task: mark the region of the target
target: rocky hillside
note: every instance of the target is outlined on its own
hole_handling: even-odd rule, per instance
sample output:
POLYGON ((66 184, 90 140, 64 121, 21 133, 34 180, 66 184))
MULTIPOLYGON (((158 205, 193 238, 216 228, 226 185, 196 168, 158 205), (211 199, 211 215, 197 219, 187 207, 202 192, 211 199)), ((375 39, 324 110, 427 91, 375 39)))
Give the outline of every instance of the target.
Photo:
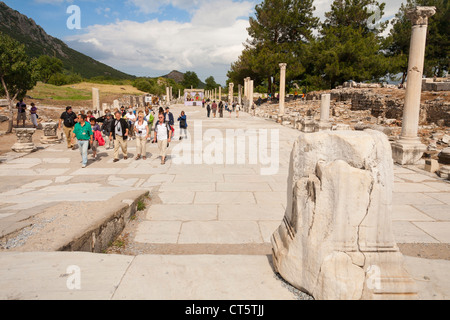
POLYGON ((119 79, 129 79, 133 77, 97 61, 81 53, 70 48, 62 41, 49 35, 31 19, 17 11, 12 9, 2 2, 0 2, 0 32, 6 34, 25 45, 27 54, 31 57, 38 57, 41 55, 55 56, 63 61, 64 69, 71 72, 78 73, 85 78, 90 78, 100 76, 108 76, 119 79))

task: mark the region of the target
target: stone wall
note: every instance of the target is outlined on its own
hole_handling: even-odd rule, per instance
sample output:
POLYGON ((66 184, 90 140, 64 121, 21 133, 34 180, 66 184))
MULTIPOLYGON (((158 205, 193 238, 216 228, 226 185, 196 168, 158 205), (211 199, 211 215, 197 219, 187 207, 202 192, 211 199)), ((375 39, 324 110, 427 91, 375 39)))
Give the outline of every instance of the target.
MULTIPOLYGON (((371 115, 376 118, 383 117, 381 118, 402 120, 403 114, 404 100, 401 89, 394 89, 393 94, 389 94, 372 89, 351 89, 346 88, 342 89, 330 90, 331 99, 337 102, 345 102, 350 105, 352 111, 361 111, 366 110, 370 111, 371 115)), ((446 126, 450 126, 450 98, 445 98, 449 94, 445 92, 440 94, 424 99, 421 105, 420 122, 421 125, 435 123, 440 123, 446 126)), ((320 97, 323 92, 311 92, 306 97, 306 101, 315 101, 320 100, 320 97)))

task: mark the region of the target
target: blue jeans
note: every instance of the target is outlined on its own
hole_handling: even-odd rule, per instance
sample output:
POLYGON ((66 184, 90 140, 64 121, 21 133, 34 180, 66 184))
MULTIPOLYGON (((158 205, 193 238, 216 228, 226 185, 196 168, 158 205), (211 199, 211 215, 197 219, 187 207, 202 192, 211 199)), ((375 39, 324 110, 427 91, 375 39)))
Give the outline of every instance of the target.
POLYGON ((83 165, 87 165, 88 159, 88 153, 89 141, 78 141, 78 144, 82 158, 82 163, 83 165))

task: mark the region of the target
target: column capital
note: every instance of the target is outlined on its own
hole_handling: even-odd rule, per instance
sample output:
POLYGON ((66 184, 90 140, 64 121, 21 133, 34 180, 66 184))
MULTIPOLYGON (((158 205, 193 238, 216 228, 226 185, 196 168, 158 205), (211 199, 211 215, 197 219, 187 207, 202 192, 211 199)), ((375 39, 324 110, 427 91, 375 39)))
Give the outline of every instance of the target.
POLYGON ((286 69, 287 65, 287 63, 280 63, 279 66, 281 69, 286 69))
POLYGON ((428 25, 428 18, 432 16, 436 13, 436 7, 417 6, 416 8, 412 9, 407 12, 407 16, 411 21, 413 26, 416 25, 428 25))

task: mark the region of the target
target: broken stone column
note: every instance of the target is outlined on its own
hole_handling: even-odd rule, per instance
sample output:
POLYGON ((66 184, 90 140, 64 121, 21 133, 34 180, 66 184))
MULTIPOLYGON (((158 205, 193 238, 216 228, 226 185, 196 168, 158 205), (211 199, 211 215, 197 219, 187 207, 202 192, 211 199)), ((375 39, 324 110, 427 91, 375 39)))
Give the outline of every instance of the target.
POLYGON ((100 96, 99 89, 95 88, 92 88, 92 92, 93 106, 93 112, 100 111, 100 96))
POLYGON ((232 105, 234 98, 233 100, 234 96, 234 83, 230 83, 229 86, 229 103, 231 108, 231 103, 232 105))
POLYGON ((321 97, 321 106, 320 113, 319 130, 322 131, 327 130, 331 130, 332 125, 331 124, 329 120, 330 116, 330 112, 331 96, 330 94, 323 94, 321 97))
POLYGON ((403 115, 402 133, 399 139, 392 146, 393 154, 393 158, 396 163, 403 165, 410 165, 415 164, 422 158, 423 154, 426 150, 426 146, 422 144, 418 134, 422 82, 427 32, 428 18, 434 15, 436 11, 435 7, 417 7, 407 12, 407 15, 412 23, 412 29, 409 60, 408 64, 407 85, 403 115))
POLYGON ((114 110, 110 110, 113 111, 117 109, 120 110, 120 104, 119 100, 114 100, 113 102, 113 106, 114 110))
POLYGON ((329 299, 333 300, 388 299, 417 299, 417 289, 415 283, 403 267, 403 257, 395 242, 392 229, 392 217, 393 167, 391 148, 387 138, 382 132, 367 130, 363 132, 349 131, 326 131, 310 134, 301 133, 295 143, 291 154, 290 169, 288 181, 286 214, 279 229, 272 235, 273 260, 276 271, 287 281, 297 288, 310 294, 317 300, 329 299))
POLYGON ((238 87, 238 104, 241 105, 242 105, 242 85, 239 84, 238 87))
POLYGON ((170 88, 168 87, 166 87, 166 99, 168 104, 169 104, 171 100, 170 97, 170 88))
POLYGON ((16 134, 18 141, 12 146, 12 150, 18 153, 30 153, 36 151, 37 149, 32 140, 32 137, 36 131, 36 129, 22 128, 16 128, 14 130, 16 134))
POLYGON ((287 64, 285 63, 281 63, 280 65, 279 63, 280 69, 280 82, 279 101, 279 116, 281 116, 282 117, 285 113, 285 105, 286 85, 286 70, 287 64))
POLYGON ((62 141, 58 138, 57 133, 58 123, 50 121, 51 122, 46 122, 41 124, 43 129, 44 135, 39 141, 43 144, 57 144, 61 142, 62 141))
POLYGON ((251 109, 253 105, 254 101, 254 80, 250 80, 249 82, 249 86, 248 95, 249 93, 248 102, 247 111, 245 112, 249 112, 253 111, 251 109))

